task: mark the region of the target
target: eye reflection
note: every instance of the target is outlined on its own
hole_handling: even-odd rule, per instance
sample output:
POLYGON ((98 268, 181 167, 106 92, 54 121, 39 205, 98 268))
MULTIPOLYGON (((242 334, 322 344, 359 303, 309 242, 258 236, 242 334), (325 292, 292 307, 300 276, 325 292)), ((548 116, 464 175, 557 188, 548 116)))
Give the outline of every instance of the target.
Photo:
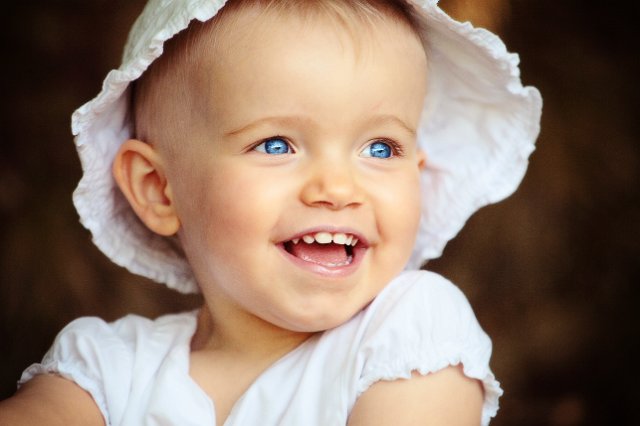
POLYGON ((264 141, 258 145, 254 148, 256 151, 261 152, 272 155, 279 155, 291 153, 291 149, 289 144, 284 140, 280 138, 273 138, 264 141))
POLYGON ((362 156, 365 157, 384 158, 388 158, 392 157, 393 153, 392 147, 387 143, 380 141, 376 141, 367 146, 362 152, 362 156))

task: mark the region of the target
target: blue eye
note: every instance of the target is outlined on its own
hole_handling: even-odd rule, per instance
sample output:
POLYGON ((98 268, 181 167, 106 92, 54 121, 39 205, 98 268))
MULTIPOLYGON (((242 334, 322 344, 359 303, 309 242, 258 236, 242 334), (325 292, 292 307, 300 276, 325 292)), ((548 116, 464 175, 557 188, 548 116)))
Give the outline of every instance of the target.
POLYGON ((376 141, 367 146, 362 152, 362 156, 365 157, 383 158, 384 159, 389 158, 393 156, 393 150, 392 146, 388 143, 380 141, 376 141))
POLYGON ((279 138, 275 138, 266 140, 258 145, 254 148, 256 151, 261 152, 272 155, 279 155, 291 153, 292 150, 288 142, 283 139, 279 138))

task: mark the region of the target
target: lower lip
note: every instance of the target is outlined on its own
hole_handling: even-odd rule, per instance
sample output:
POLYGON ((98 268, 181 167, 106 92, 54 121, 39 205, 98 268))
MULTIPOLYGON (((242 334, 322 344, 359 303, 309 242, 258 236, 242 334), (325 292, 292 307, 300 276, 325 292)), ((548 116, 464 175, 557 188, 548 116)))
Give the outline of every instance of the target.
POLYGON ((314 274, 329 278, 340 278, 348 276, 354 273, 357 269, 362 261, 364 253, 367 249, 362 247, 353 249, 352 261, 348 265, 332 267, 311 262, 305 261, 293 255, 286 250, 283 244, 278 244, 277 246, 287 259, 297 266, 304 270, 314 274))

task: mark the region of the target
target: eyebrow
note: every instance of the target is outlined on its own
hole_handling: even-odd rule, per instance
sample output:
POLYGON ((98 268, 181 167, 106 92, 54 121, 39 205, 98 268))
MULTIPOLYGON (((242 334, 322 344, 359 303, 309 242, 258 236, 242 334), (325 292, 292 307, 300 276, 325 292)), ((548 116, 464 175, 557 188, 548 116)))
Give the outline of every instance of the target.
MULTIPOLYGON (((282 126, 287 126, 304 123, 309 123, 313 121, 311 118, 296 116, 268 116, 251 122, 241 127, 225 133, 225 136, 234 136, 245 132, 265 124, 276 124, 282 126)), ((407 132, 413 137, 416 137, 417 131, 395 115, 389 114, 381 114, 372 117, 365 122, 366 127, 374 124, 378 125, 393 124, 400 127, 407 132)))
POLYGON ((297 116, 268 116, 251 122, 239 128, 230 131, 225 133, 225 136, 234 136, 245 132, 252 129, 260 126, 264 124, 277 124, 281 126, 288 126, 296 124, 304 123, 308 123, 312 121, 310 118, 308 118, 297 116))
POLYGON ((373 117, 368 121, 378 124, 394 124, 400 127, 409 133, 413 137, 415 138, 417 134, 417 130, 408 125, 405 121, 394 115, 390 114, 385 114, 379 115, 373 117))

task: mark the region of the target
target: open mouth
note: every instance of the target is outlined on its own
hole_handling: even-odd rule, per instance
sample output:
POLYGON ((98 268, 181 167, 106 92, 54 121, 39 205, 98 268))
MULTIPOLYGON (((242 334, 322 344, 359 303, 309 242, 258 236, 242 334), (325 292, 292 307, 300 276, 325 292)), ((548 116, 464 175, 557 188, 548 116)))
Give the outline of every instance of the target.
POLYGON ((303 261, 329 268, 338 268, 348 266, 352 264, 356 255, 356 247, 360 247, 363 245, 356 236, 348 233, 317 232, 304 235, 298 238, 294 238, 283 243, 284 249, 290 254, 303 261))

